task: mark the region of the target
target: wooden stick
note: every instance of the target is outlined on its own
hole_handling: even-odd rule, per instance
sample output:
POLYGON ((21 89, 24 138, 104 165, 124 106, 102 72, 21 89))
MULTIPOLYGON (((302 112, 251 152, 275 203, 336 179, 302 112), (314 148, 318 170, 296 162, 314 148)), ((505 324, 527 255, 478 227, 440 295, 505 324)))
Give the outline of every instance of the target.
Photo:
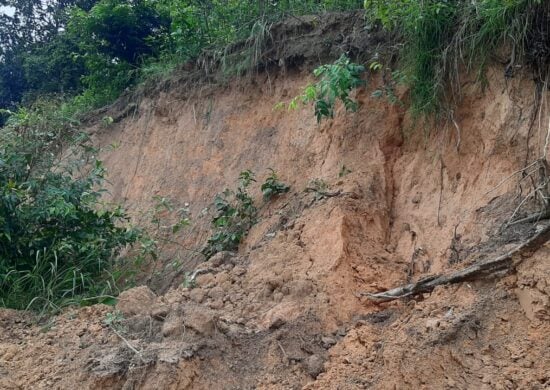
POLYGON ((141 352, 131 345, 131 343, 123 336, 111 325, 109 325, 110 329, 127 345, 129 349, 133 351, 140 359, 143 363, 147 364, 147 363, 144 359, 141 352))
POLYGON ((490 274, 519 265, 528 254, 536 251, 550 239, 550 224, 548 224, 530 238, 510 251, 498 257, 480 261, 464 269, 446 274, 434 275, 424 278, 414 283, 406 284, 384 292, 376 293, 371 293, 365 292, 359 294, 365 296, 374 301, 381 302, 385 302, 418 294, 432 291, 436 286, 457 283, 478 278, 482 276, 490 274))

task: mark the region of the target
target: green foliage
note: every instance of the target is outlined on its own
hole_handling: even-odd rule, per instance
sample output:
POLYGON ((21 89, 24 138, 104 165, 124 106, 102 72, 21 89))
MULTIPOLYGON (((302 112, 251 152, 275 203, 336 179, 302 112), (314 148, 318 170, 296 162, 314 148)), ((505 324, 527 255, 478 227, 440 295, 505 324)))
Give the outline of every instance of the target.
POLYGON ((396 94, 395 90, 398 85, 407 85, 407 78, 401 70, 397 69, 392 71, 388 66, 384 70, 383 79, 384 83, 381 87, 372 92, 371 96, 375 98, 381 98, 385 97, 388 102, 393 105, 397 104, 403 107, 403 102, 399 100, 396 94))
POLYGON ((147 0, 100 0, 87 12, 81 9, 77 9, 72 13, 68 27, 69 33, 78 37, 78 43, 87 55, 103 54, 109 58, 134 65, 138 63, 140 57, 152 55, 156 47, 155 37, 161 36, 169 24, 169 20, 161 16, 147 0))
MULTIPOLYGON (((15 7, 15 16, 0 14, 0 108, 13 109, 20 103, 32 101, 46 93, 76 96, 75 104, 90 109, 110 103, 129 87, 140 81, 165 77, 178 65, 197 58, 204 50, 212 53, 225 76, 240 75, 254 68, 269 36, 269 28, 272 23, 292 15, 309 14, 335 10, 361 9, 361 0, 319 0, 272 2, 261 0, 233 1, 163 0, 51 0, 44 2, 25 0, 5 0, 5 5, 15 7), (237 42, 245 42, 240 45, 232 45, 237 42)), ((0 116, 0 126, 4 118, 0 116)))
POLYGON ((358 103, 349 96, 352 90, 358 88, 366 83, 361 79, 361 75, 365 70, 364 66, 353 63, 346 55, 342 55, 339 59, 332 64, 328 65, 323 65, 314 70, 314 76, 321 79, 316 84, 307 86, 302 94, 294 98, 289 104, 289 109, 296 109, 299 100, 304 104, 314 102, 314 112, 318 122, 325 118, 333 118, 336 101, 340 100, 347 111, 356 111, 358 107, 358 103))
MULTIPOLYGON (((13 109, 22 98, 27 87, 27 83, 25 79, 23 65, 23 61, 21 56, 14 55, 6 53, 0 61, 0 109, 13 109)), ((0 119, 0 126, 5 122, 6 116, 2 116, 0 119)))
POLYGON ((212 235, 208 240, 205 246, 201 252, 208 258, 221 251, 232 251, 236 250, 244 237, 252 226, 256 223, 257 209, 251 197, 248 193, 248 188, 252 182, 256 182, 253 172, 247 170, 240 173, 239 178, 239 184, 235 192, 227 189, 222 193, 217 195, 214 200, 214 205, 216 213, 212 219, 212 223, 214 230, 212 235))
POLYGON ((261 185, 261 189, 263 196, 264 200, 268 201, 274 196, 284 193, 288 192, 291 188, 289 186, 279 181, 278 177, 275 171, 270 168, 270 173, 263 184, 261 185))
POLYGON ((94 0, 51 0, 45 1, 23 0, 5 0, 0 3, 11 8, 12 14, 0 13, 0 108, 12 109, 28 95, 39 95, 43 93, 74 93, 79 86, 79 79, 82 74, 83 68, 82 62, 77 61, 73 64, 72 51, 75 46, 75 42, 68 38, 62 29, 68 18, 68 9, 72 6, 78 6, 87 9, 93 4, 94 0))
POLYGON ((127 330, 126 329, 123 323, 124 321, 124 317, 123 315, 120 311, 116 310, 115 311, 107 313, 103 321, 103 324, 119 332, 124 332, 127 330))
POLYGON ((132 1, 128 0, 100 0, 88 11, 77 9, 73 10, 67 28, 67 34, 77 41, 79 54, 76 58, 82 58, 86 67, 86 74, 81 78, 86 90, 83 95, 82 99, 93 102, 92 107, 107 104, 119 96, 123 90, 134 83, 139 75, 138 66, 144 59, 158 55, 161 38, 167 33, 170 21, 157 12, 154 6, 145 0, 132 1))
POLYGON ((23 65, 25 81, 28 85, 27 98, 32 94, 42 95, 43 94, 67 94, 79 92, 81 85, 81 78, 86 72, 85 63, 83 57, 74 55, 78 50, 76 42, 66 35, 59 35, 49 42, 45 44, 37 44, 27 53, 23 54, 23 65))
POLYGON ((439 105, 442 100, 442 89, 443 73, 438 65, 442 59, 447 42, 452 38, 452 29, 456 23, 455 14, 460 2, 454 2, 431 0, 424 2, 419 2, 407 0, 385 1, 381 0, 366 0, 365 5, 372 18, 377 19, 388 29, 398 29, 405 41, 402 54, 404 67, 410 78, 412 108, 414 113, 424 113, 429 114, 437 111, 439 105))
POLYGON ((20 309, 54 310, 66 304, 98 301, 114 293, 116 280, 110 272, 115 269, 117 253, 127 245, 137 241, 140 233, 124 226, 127 218, 121 207, 108 207, 100 202, 104 170, 99 161, 89 160, 91 164, 81 165, 89 161, 80 152, 74 157, 80 164, 60 163, 56 158, 56 152, 62 143, 59 138, 68 139, 42 128, 33 126, 34 117, 32 113, 19 112, 0 133, 0 305, 20 309))
POLYGON ((258 27, 281 19, 291 15, 308 14, 336 10, 360 9, 362 1, 354 0, 309 0, 303 1, 291 0, 279 2, 260 0, 236 1, 227 1, 215 0, 207 2, 192 0, 158 0, 157 10, 171 19, 170 35, 166 37, 163 43, 165 50, 173 52, 185 58, 194 58, 204 49, 222 49, 229 44, 241 40, 246 40, 259 33, 258 27))
POLYGON ((183 229, 191 224, 189 216, 189 209, 187 206, 176 208, 171 200, 165 197, 156 196, 152 198, 155 201, 155 205, 151 221, 156 228, 156 235, 161 237, 173 235, 178 233, 183 229))
POLYGON ((349 168, 344 165, 342 165, 339 171, 338 176, 340 178, 344 177, 352 172, 349 168))
POLYGON ((182 283, 182 286, 186 288, 191 289, 195 288, 197 285, 196 280, 191 277, 192 276, 191 273, 187 272, 186 272, 184 276, 184 279, 182 283))
MULTIPOLYGON (((539 0, 489 0, 467 1, 429 0, 425 1, 403 0, 365 0, 365 7, 369 18, 380 22, 386 29, 398 32, 401 38, 401 67, 404 78, 410 87, 411 108, 414 114, 438 114, 459 93, 460 85, 458 78, 459 66, 464 65, 467 70, 477 72, 478 78, 482 79, 490 57, 503 47, 512 48, 507 71, 512 73, 515 66, 526 60, 532 63, 537 62, 528 56, 531 47, 549 47, 548 37, 540 36, 540 24, 547 24, 547 19, 537 17, 548 13, 550 7, 550 3, 539 0), (449 85, 452 96, 446 95, 449 85)), ((545 63, 544 67, 548 66, 548 55, 545 55, 545 63)), ((547 31, 548 27, 542 29, 547 31)))

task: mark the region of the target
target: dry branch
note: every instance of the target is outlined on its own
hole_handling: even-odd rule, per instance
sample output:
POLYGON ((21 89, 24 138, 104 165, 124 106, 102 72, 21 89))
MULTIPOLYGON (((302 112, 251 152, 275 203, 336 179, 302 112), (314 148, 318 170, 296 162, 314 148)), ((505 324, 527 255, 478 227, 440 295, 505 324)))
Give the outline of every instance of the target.
POLYGON ((142 352, 138 350, 123 336, 112 326, 110 324, 109 328, 126 344, 128 348, 136 354, 143 363, 147 364, 142 355, 142 352))
POLYGON ((500 256, 480 261, 464 269, 446 274, 435 275, 424 278, 414 283, 407 284, 384 292, 376 293, 361 293, 361 295, 377 302, 384 302, 432 291, 436 286, 457 283, 475 279, 500 271, 517 266, 523 259, 534 252, 547 242, 550 238, 550 224, 548 224, 528 239, 508 252, 500 256))

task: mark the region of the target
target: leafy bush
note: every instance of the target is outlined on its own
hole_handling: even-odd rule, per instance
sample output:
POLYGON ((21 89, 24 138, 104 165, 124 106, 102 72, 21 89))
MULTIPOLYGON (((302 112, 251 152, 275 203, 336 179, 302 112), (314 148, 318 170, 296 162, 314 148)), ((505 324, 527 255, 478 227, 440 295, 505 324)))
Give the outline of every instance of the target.
POLYGON ((44 93, 67 94, 73 95, 83 93, 80 99, 92 108, 109 103, 128 87, 140 79, 165 75, 177 65, 198 57, 204 50, 220 52, 221 63, 236 75, 244 67, 250 68, 250 59, 257 55, 258 43, 262 40, 260 26, 264 28, 274 22, 292 15, 319 13, 332 10, 361 9, 361 0, 318 0, 274 2, 252 0, 248 1, 148 0, 51 0, 46 1, 8 1, 15 15, 0 14, 0 108, 13 109, 27 97, 34 98, 44 93), (249 42, 240 53, 234 53, 236 58, 226 58, 224 48, 233 43, 245 40, 249 42))
POLYGON ((251 183, 256 181, 253 172, 248 170, 242 172, 239 176, 239 184, 236 191, 232 191, 227 189, 222 193, 216 196, 214 202, 216 213, 212 220, 214 231, 201 252, 208 258, 221 251, 232 251, 236 250, 244 237, 252 226, 256 223, 257 209, 251 197, 247 191, 251 183))
POLYGON ((284 193, 288 192, 290 190, 289 186, 279 181, 278 177, 275 171, 270 168, 270 174, 267 178, 265 182, 261 185, 261 189, 263 196, 264 200, 270 200, 274 196, 284 193))
POLYGON ((38 44, 23 56, 23 62, 24 76, 29 89, 25 94, 27 98, 32 94, 40 95, 47 94, 67 94, 76 93, 81 90, 81 77, 86 74, 85 62, 83 56, 77 55, 79 49, 75 41, 66 34, 60 35, 51 41, 45 44, 38 44))
MULTIPOLYGON (((69 164, 61 165, 54 156, 59 143, 55 134, 30 126, 27 117, 21 123, 11 118, 11 124, 0 131, 0 305, 13 308, 54 309, 66 304, 83 302, 91 297, 99 297, 112 294, 115 280, 109 277, 109 271, 113 270, 118 252, 127 245, 136 242, 139 236, 138 231, 123 226, 127 218, 120 207, 105 207, 100 201, 104 169, 99 161, 94 161, 91 167, 69 164)), ((77 161, 83 161, 80 154, 77 161)))
POLYGON ((332 64, 328 65, 323 65, 314 70, 314 76, 321 79, 316 84, 307 86, 302 95, 296 97, 289 103, 289 108, 293 109, 297 107, 298 101, 301 101, 303 104, 314 103, 314 112, 318 122, 325 118, 333 118, 336 101, 340 100, 347 111, 356 111, 358 107, 358 103, 349 96, 351 91, 361 86, 365 83, 360 77, 365 70, 364 66, 353 63, 346 55, 342 55, 339 59, 332 64))

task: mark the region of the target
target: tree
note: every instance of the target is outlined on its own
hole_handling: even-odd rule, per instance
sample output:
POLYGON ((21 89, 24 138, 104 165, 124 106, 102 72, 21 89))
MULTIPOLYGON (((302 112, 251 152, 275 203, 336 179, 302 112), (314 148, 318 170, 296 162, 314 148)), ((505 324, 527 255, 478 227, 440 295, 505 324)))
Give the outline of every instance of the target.
POLYGON ((30 91, 53 93, 76 89, 84 70, 82 61, 74 63, 73 50, 77 49, 76 45, 65 35, 64 28, 68 20, 70 7, 77 6, 83 9, 90 9, 97 0, 48 0, 44 1, 26 0, 0 0, 0 6, 9 7, 13 10, 13 14, 0 14, 0 108, 13 108, 30 91))

